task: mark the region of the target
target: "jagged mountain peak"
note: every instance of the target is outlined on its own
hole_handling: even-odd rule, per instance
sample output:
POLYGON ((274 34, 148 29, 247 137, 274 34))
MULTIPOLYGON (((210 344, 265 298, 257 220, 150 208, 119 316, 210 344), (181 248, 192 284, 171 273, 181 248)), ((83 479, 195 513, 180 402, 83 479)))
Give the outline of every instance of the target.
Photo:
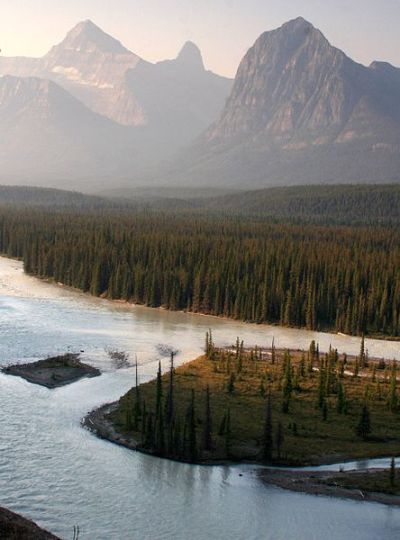
POLYGON ((183 46, 178 55, 176 60, 183 65, 188 68, 197 68, 204 69, 204 66, 201 52, 199 48, 196 44, 191 41, 187 41, 183 46))
POLYGON ((316 28, 309 22, 301 17, 299 17, 285 23, 279 28, 262 33, 255 43, 253 48, 257 49, 269 47, 279 48, 281 52, 292 53, 306 44, 312 44, 313 47, 320 46, 327 48, 335 49, 329 43, 321 31, 316 28))
POLYGON ((105 53, 120 54, 130 53, 120 42, 105 32, 89 19, 87 19, 79 23, 68 32, 65 38, 58 47, 62 47, 82 52, 83 51, 89 51, 93 49, 99 50, 105 53))

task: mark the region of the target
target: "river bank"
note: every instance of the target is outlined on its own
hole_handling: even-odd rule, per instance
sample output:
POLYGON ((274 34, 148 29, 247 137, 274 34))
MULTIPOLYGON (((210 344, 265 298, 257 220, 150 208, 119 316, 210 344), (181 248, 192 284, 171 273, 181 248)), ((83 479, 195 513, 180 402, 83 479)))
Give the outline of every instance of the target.
POLYGON ((60 540, 59 538, 41 528, 32 521, 7 509, 0 507, 0 538, 3 540, 60 540))
MULTIPOLYGON (((397 494, 372 491, 365 489, 365 484, 376 475, 389 475, 389 470, 374 468, 342 471, 300 470, 277 468, 258 468, 255 473, 266 485, 270 484, 291 491, 315 495, 369 502, 374 502, 392 506, 400 507, 400 488, 397 494), (354 487, 343 485, 351 483, 354 487)), ((117 431, 109 417, 110 413, 115 412, 118 407, 118 401, 103 406, 86 415, 81 424, 97 436, 108 441, 126 448, 150 455, 155 455, 150 451, 142 448, 139 442, 117 431)), ((222 461, 209 461, 200 463, 207 466, 236 464, 236 462, 222 461)), ((318 464, 322 466, 334 463, 330 461, 318 464)))
POLYGON ((393 506, 400 507, 400 489, 398 494, 385 493, 367 490, 364 487, 365 481, 375 475, 388 475, 390 471, 379 469, 359 469, 345 472, 319 471, 303 471, 271 469, 265 469, 256 472, 264 483, 274 485, 287 490, 305 493, 312 495, 319 495, 363 501, 375 502, 393 506), (354 487, 350 488, 345 485, 350 480, 354 487))

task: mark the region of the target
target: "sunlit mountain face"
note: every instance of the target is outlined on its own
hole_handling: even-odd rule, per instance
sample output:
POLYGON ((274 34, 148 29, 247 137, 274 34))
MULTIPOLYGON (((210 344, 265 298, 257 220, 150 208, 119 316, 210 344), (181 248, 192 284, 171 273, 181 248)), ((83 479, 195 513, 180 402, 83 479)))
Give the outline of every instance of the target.
POLYGON ((298 18, 260 36, 241 62, 234 82, 206 70, 198 46, 188 41, 175 59, 152 63, 140 58, 90 21, 81 22, 42 58, 0 58, 0 132, 3 142, 0 152, 2 163, 1 176, 9 181, 39 183, 68 187, 70 181, 80 188, 79 181, 89 178, 105 187, 112 183, 136 186, 148 184, 252 188, 288 184, 354 182, 394 182, 400 180, 400 70, 386 63, 374 62, 368 67, 358 64, 328 42, 321 32, 304 19, 298 18))

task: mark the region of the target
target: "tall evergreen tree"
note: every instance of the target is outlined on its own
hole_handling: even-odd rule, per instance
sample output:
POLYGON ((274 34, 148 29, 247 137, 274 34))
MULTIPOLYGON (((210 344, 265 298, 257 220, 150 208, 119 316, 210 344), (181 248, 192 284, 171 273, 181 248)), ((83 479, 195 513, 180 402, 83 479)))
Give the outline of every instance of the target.
POLYGON ((262 457, 265 462, 271 462, 273 453, 273 432, 272 419, 271 396, 271 392, 269 392, 267 400, 265 419, 264 426, 263 440, 262 457))
POLYGON ((207 384, 206 393, 205 411, 204 430, 203 436, 204 442, 204 450, 211 451, 213 447, 212 434, 212 418, 210 400, 210 392, 209 387, 207 384))
POLYGON ((369 410, 366 404, 364 404, 360 417, 359 422, 356 427, 356 432, 358 436, 364 440, 368 440, 367 439, 372 430, 371 427, 371 423, 369 410))

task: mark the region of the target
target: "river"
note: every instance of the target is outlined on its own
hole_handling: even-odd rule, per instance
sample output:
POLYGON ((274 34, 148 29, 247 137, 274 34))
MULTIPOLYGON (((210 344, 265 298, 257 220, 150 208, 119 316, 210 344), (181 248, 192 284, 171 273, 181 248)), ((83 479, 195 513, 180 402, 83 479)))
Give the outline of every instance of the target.
MULTIPOLYGON (((82 358, 103 371, 102 377, 83 380, 64 388, 49 390, 17 378, 0 374, 0 505, 21 513, 64 539, 71 539, 73 525, 80 525, 80 539, 95 540, 208 540, 212 539, 247 540, 337 540, 397 540, 400 536, 400 510, 379 504, 326 498, 290 492, 262 484, 251 467, 202 467, 175 463, 136 453, 98 439, 80 426, 80 419, 92 408, 116 399, 133 385, 134 378, 133 368, 116 369, 106 352, 107 348, 124 350, 138 355, 140 380, 144 382, 155 375, 162 345, 178 349, 177 363, 188 361, 201 353, 206 329, 212 328, 217 345, 233 343, 238 335, 248 344, 269 346, 273 336, 278 347, 307 347, 312 338, 319 342, 321 350, 327 350, 330 344, 343 352, 358 353, 361 341, 357 338, 274 327, 252 325, 208 317, 113 303, 49 284, 23 274, 21 263, 0 257, 0 364, 27 361, 67 351, 83 351, 82 358)), ((400 359, 400 343, 366 340, 369 355, 400 359)), ((163 357, 162 362, 167 368, 169 358, 163 357)))

